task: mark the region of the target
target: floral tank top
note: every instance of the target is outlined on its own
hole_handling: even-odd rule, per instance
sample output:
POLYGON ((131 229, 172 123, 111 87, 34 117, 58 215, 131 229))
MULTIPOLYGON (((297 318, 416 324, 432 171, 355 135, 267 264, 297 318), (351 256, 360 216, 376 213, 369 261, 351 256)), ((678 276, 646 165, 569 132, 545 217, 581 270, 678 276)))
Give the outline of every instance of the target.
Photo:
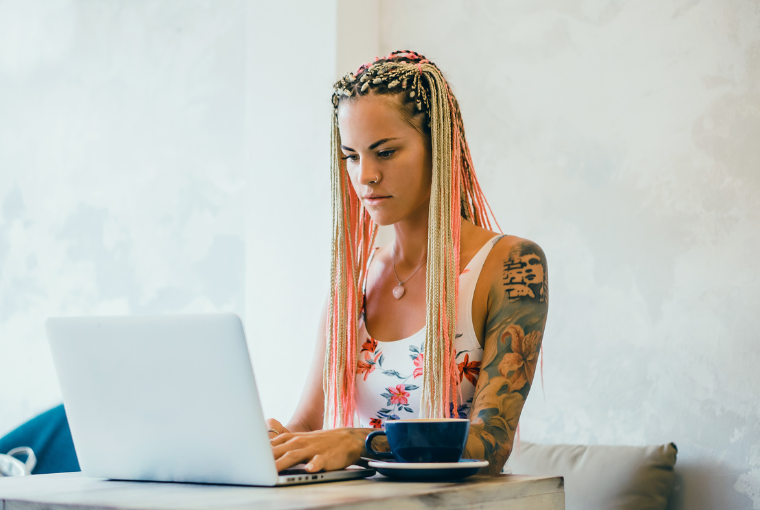
MULTIPOLYGON (((359 326, 355 388, 356 406, 360 427, 382 428, 386 420, 418 418, 420 402, 424 345, 426 326, 408 338, 387 342, 372 339, 365 328, 363 309, 359 326)), ((471 260, 459 277, 459 298, 454 345, 461 392, 458 398, 458 410, 454 410, 451 402, 451 417, 468 418, 484 352, 477 339, 472 320, 472 303, 476 284, 485 261, 493 246, 503 236, 499 235, 488 241, 471 260)), ((372 256, 367 263, 372 263, 372 256)))

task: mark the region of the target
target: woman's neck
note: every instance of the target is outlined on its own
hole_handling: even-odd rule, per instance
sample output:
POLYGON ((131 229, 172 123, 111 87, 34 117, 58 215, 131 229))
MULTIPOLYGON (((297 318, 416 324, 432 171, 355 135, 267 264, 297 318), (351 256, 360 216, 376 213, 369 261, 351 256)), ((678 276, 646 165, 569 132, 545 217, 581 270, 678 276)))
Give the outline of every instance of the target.
POLYGON ((394 224, 395 239, 393 242, 393 251, 395 255, 394 261, 397 269, 400 268, 403 272, 406 268, 410 270, 415 268, 425 260, 427 252, 428 230, 428 207, 421 207, 419 212, 422 214, 411 215, 403 220, 394 224))
MULTIPOLYGON (((393 242, 393 250, 395 253, 395 263, 397 268, 401 267, 402 271, 409 268, 416 268, 420 263, 424 261, 427 253, 428 227, 427 216, 424 222, 413 222, 405 221, 394 224, 395 238, 393 242)), ((462 217, 461 224, 460 238, 464 239, 471 236, 477 236, 476 231, 481 230, 469 221, 462 217)), ((475 244, 481 241, 482 233, 475 244)), ((464 248, 463 244, 460 248, 460 250, 464 248)))
MULTIPOLYGON (((419 214, 412 215, 394 224, 395 239, 393 243, 394 261, 397 269, 401 267, 401 271, 412 270, 425 260, 427 253, 428 229, 428 206, 420 207, 419 214)), ((462 217, 460 235, 463 239, 479 228, 462 217)))

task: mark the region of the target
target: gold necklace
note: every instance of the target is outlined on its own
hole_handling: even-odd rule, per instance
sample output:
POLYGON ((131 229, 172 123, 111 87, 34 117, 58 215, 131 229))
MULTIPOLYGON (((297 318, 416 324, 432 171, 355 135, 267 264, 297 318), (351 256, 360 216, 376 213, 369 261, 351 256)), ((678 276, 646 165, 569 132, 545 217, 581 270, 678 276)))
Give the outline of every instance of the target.
POLYGON ((417 271, 426 261, 426 257, 405 280, 401 281, 398 277, 396 270, 395 263, 395 247, 396 246, 392 245, 392 257, 394 274, 398 284, 392 290, 394 298, 399 299, 404 295, 405 291, 403 284, 411 278, 417 271))

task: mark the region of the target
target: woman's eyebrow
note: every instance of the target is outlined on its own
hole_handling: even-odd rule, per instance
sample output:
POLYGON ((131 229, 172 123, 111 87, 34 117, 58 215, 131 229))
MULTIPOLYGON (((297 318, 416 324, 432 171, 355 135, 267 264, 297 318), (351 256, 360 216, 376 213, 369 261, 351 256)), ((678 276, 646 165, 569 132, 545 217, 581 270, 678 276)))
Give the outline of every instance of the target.
POLYGON ((382 144, 391 140, 395 140, 399 138, 397 137, 392 137, 390 138, 385 138, 377 141, 371 145, 369 147, 369 151, 370 150, 374 149, 382 144))
MULTIPOLYGON (((389 141, 398 139, 398 137, 392 137, 390 138, 385 138, 377 141, 370 145, 368 148, 370 150, 374 149, 384 143, 389 141)), ((345 151, 357 152, 355 150, 351 148, 344 145, 341 145, 341 149, 345 151)))

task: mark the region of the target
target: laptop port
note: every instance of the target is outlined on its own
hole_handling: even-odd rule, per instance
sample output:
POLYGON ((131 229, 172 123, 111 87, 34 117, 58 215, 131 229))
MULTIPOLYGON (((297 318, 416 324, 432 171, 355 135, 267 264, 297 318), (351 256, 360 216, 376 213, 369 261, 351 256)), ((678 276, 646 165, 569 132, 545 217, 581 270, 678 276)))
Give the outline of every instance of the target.
POLYGON ((318 479, 318 475, 313 475, 312 478, 312 480, 318 479))

